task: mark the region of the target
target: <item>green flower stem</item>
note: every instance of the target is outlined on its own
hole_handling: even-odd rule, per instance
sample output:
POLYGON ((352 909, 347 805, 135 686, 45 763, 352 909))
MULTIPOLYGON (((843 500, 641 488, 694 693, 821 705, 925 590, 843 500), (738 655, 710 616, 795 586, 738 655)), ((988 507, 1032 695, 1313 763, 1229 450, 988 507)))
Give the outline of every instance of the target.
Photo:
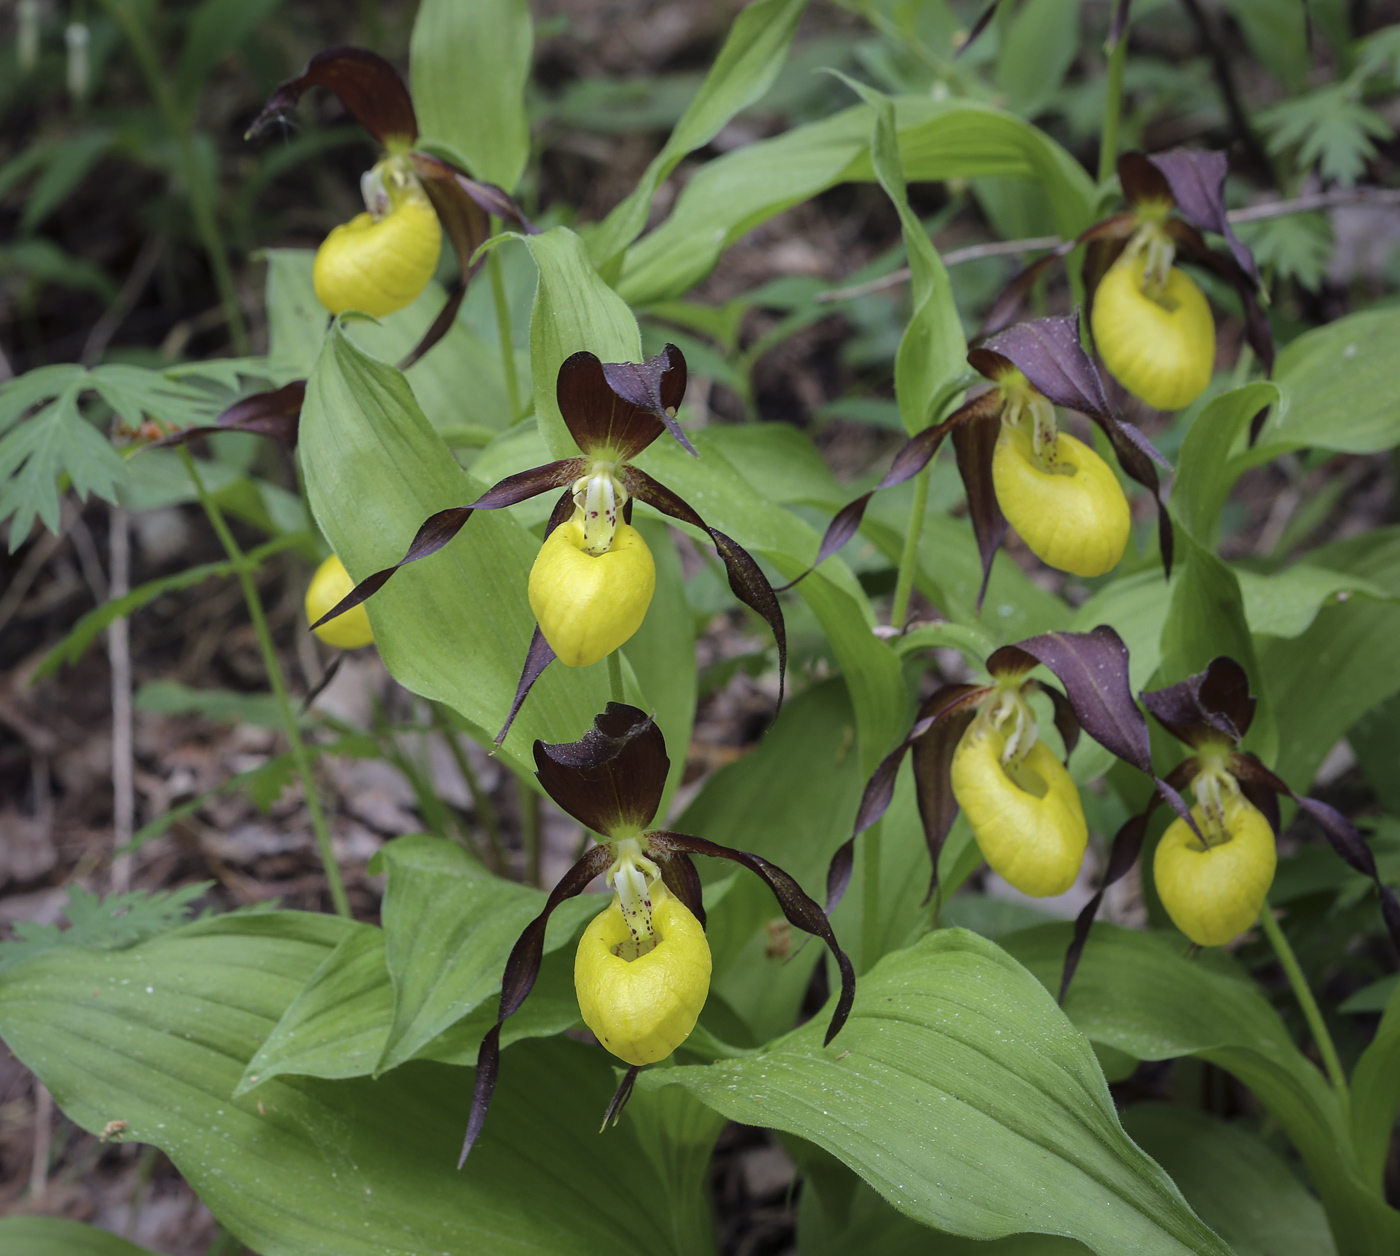
POLYGON ((610 691, 610 700, 619 703, 626 703, 624 682, 622 672, 620 651, 615 650, 607 656, 610 691))
POLYGON ((914 575, 917 565, 919 543, 926 515, 929 492, 930 468, 925 468, 915 479, 914 500, 909 518, 899 566, 892 610, 891 623, 894 628, 902 630, 907 621, 914 575))
POLYGON ((101 0, 102 6, 121 29, 131 47, 149 91, 176 143, 180 170, 188 195, 196 229, 209 261, 235 355, 243 356, 249 353, 248 335, 210 194, 195 147, 192 113, 179 107, 142 19, 128 0, 101 0))
POLYGON ((231 563, 237 571, 298 775, 302 783, 313 830, 336 913, 348 917, 351 913, 340 872, 336 863, 326 820, 322 810, 311 768, 311 761, 303 741, 254 578, 255 565, 250 562, 233 536, 219 507, 207 490, 194 459, 185 445, 178 450, 201 503, 231 563))
POLYGON ((1322 1058, 1325 1070, 1335 1090, 1345 1118, 1349 1110, 1349 1091, 1347 1079, 1331 1036, 1291 946, 1273 914, 1272 909, 1266 897, 1260 915, 1260 923, 1288 979, 1290 985, 1308 1023, 1322 1058))
POLYGON ((863 909, 861 965, 863 971, 869 971, 876 961, 879 938, 882 847, 881 834, 882 822, 878 821, 864 832, 863 909))
POLYGON ((489 795, 483 789, 462 745, 456 729, 442 704, 435 701, 430 701, 433 723, 445 741, 470 792, 477 821, 486 834, 497 869, 504 870, 507 865, 503 839, 498 816, 489 795))
MULTIPOLYGON (((487 264, 492 290, 502 365, 512 424, 519 421, 523 416, 516 365, 510 309, 498 249, 494 248, 488 253, 487 264)), ((492 232, 499 230, 499 223, 492 219, 492 232)))
POLYGON ((1118 149, 1124 74, 1128 42, 1126 24, 1125 29, 1117 42, 1106 50, 1108 54, 1108 73, 1107 96, 1098 168, 1098 181, 1102 186, 1115 172, 1118 149))

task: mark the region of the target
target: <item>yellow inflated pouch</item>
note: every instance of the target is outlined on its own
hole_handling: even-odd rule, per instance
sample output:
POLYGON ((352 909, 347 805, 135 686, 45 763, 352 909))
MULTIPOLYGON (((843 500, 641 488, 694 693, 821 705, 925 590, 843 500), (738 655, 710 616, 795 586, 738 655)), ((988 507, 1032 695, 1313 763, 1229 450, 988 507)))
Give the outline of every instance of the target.
POLYGON ((1115 566, 1123 554, 1130 531, 1130 515, 1125 495, 1111 468, 1090 447, 1062 432, 1056 436, 1054 458, 1043 465, 1034 453, 1029 433, 1020 426, 1003 425, 993 454, 993 478, 996 497, 1004 515, 1035 555, 1052 567, 1083 577, 1099 576, 1115 566))
MULTIPOLYGON (((305 596, 305 609, 309 623, 315 623, 353 590, 354 582, 338 556, 332 555, 322 563, 313 576, 305 596)), ((313 630, 316 636, 329 645, 345 649, 359 648, 372 643, 374 636, 365 607, 360 604, 313 630)))
MULTIPOLYGON (((1224 799, 1224 827, 1228 837, 1207 847, 1183 820, 1178 818, 1166 829, 1154 856, 1153 873, 1157 891, 1171 919, 1185 935, 1200 946, 1221 946, 1251 926, 1257 919, 1274 876, 1277 860, 1274 834, 1265 816, 1241 795, 1230 795, 1224 799)), ((1191 811, 1198 825, 1206 833, 1203 810, 1198 806, 1191 811)))
POLYGON ((590 666, 623 645, 640 628, 655 589, 655 565, 642 535, 628 524, 618 522, 609 550, 596 556, 584 551, 584 528, 577 518, 559 525, 545 541, 530 572, 528 597, 545 639, 561 662, 570 667, 590 666))
POLYGON ((623 958, 633 941, 617 898, 587 926, 575 955, 575 986, 582 1019, 607 1050, 630 1065, 651 1064, 671 1054, 690 1034, 706 1001, 711 973, 711 956, 703 929, 694 915, 659 882, 652 887, 652 925, 656 939, 655 947, 632 959, 623 958))
POLYGON ((1127 390, 1159 410, 1177 410, 1193 402, 1208 387, 1215 363, 1215 326, 1206 298, 1197 284, 1179 268, 1170 267, 1163 290, 1155 299, 1143 290, 1146 256, 1121 257, 1107 272, 1095 292, 1091 323, 1096 346, 1107 368, 1127 390))
POLYGON ((379 220, 366 211, 332 230, 316 253, 313 269, 313 284, 318 299, 334 315, 352 308, 381 318, 406 307, 422 294, 437 267, 441 249, 441 228, 435 211, 422 194, 410 192, 403 194, 379 220))
POLYGON ((980 850, 995 873, 1029 896, 1044 897, 1063 893, 1074 884, 1084 857, 1088 834, 1078 790, 1064 767, 1043 742, 1037 740, 1022 761, 1009 766, 1000 761, 1006 743, 1002 732, 979 721, 972 723, 955 751, 951 769, 952 791, 968 820, 980 850))

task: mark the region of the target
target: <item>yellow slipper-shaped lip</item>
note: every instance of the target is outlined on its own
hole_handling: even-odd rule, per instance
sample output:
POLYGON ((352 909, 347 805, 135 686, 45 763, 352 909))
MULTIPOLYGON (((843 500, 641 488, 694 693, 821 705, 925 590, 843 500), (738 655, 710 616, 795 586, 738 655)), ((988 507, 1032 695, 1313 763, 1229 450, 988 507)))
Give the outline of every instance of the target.
POLYGON ((382 318, 408 306, 422 294, 437 267, 441 249, 441 228, 435 211, 422 195, 403 195, 390 211, 377 221, 367 212, 332 230, 317 252, 313 267, 313 283, 318 300, 334 315, 352 308, 382 318))
MULTIPOLYGON (((340 558, 332 554, 320 565, 309 584, 305 599, 305 609, 309 623, 315 623, 352 591, 354 583, 340 558)), ((374 636, 365 607, 360 604, 313 630, 316 636, 328 644, 342 649, 354 649, 373 643, 374 636)))

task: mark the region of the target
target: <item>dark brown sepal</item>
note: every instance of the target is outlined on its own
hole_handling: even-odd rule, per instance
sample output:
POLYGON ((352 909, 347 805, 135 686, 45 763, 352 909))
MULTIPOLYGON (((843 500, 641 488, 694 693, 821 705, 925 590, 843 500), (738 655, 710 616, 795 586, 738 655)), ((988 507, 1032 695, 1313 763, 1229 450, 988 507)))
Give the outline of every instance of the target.
POLYGON ((290 450, 297 444, 300 414, 304 399, 307 381, 302 379, 293 381, 277 389, 250 395, 231 405, 220 414, 213 425, 179 429, 151 443, 148 447, 169 447, 184 444, 195 438, 227 431, 243 432, 274 439, 290 450))
POLYGON ((615 1125, 632 1094, 641 1065, 631 1065, 626 1071, 605 1112, 600 1132, 607 1129, 609 1125, 615 1125))
POLYGON ((1117 163, 1117 171, 1124 196, 1133 205, 1169 205, 1177 203, 1170 183, 1164 170, 1158 166, 1152 158, 1139 151, 1131 151, 1120 154, 1117 163))
POLYGON ((638 455, 666 430, 693 456, 696 451, 673 417, 683 398, 688 372, 681 351, 668 343, 660 353, 642 363, 605 363, 586 350, 574 354, 561 365, 557 379, 557 401, 564 423, 584 454, 609 452, 623 463, 638 455))
POLYGON ((539 781, 552 800, 587 829, 606 835, 634 833, 647 828, 659 808, 670 765, 661 731, 652 718, 634 706, 610 701, 604 711, 594 717, 593 727, 575 742, 551 744, 536 739, 533 750, 539 781))
POLYGON ((515 695, 505 721, 494 740, 496 746, 502 745, 516 717, 531 689, 542 673, 557 657, 537 624, 534 630, 515 695))
POLYGON ((1053 708, 1053 721, 1063 743, 1066 764, 1078 742, 1081 729, 1077 716, 1072 705, 1064 694, 1053 686, 1044 685, 1040 687, 1050 700, 1053 708))
POLYGON ((703 928, 708 924, 704 906, 702 884, 693 862, 688 854, 676 852, 659 857, 658 862, 661 869, 663 882, 676 898, 683 903, 703 928))
POLYGON ((951 787, 951 766, 958 744, 977 714, 970 706, 963 706, 934 724, 913 744, 912 764, 918 809, 931 863, 931 875, 925 902, 932 900, 939 889, 939 862, 943 845, 957 815, 958 804, 951 787))
POLYGON ((1335 852, 1353 870, 1372 880, 1380 898, 1383 918, 1394 945, 1400 949, 1400 905, 1393 891, 1382 881, 1372 852, 1358 831, 1338 810, 1319 800, 1299 794, 1250 752, 1236 752, 1231 756, 1229 770, 1240 782, 1260 785, 1292 799, 1297 806, 1319 824, 1335 852))
POLYGON ((599 845, 588 850, 559 881, 552 890, 542 911, 524 930, 513 947, 504 969, 498 1020, 486 1034, 479 1051, 468 1126, 458 1168, 464 1164, 483 1126, 498 1077, 500 1053, 500 1032, 505 1020, 519 1009, 530 992, 539 973, 549 918, 561 903, 581 893, 593 879, 604 872, 612 862, 613 854, 609 845, 599 845))
POLYGON ((1225 153, 1178 148, 1151 155, 1146 160, 1164 176, 1178 210, 1195 227, 1222 236, 1226 241, 1234 260, 1256 285, 1260 285, 1260 276, 1252 252, 1236 235, 1229 221, 1223 188, 1230 167, 1225 153))
POLYGON ((1170 578, 1174 557, 1174 531, 1171 513, 1163 496, 1157 466, 1170 470, 1170 465, 1136 426, 1108 413, 1089 416, 1107 436, 1124 472, 1151 493, 1158 514, 1159 530, 1159 547, 1165 575, 1170 578))
MULTIPOLYGON (((547 540, 554 530, 573 517, 576 506, 572 489, 567 487, 557 501, 546 523, 543 539, 547 540)), ((624 507, 624 522, 630 523, 630 512, 624 507)), ((630 498, 627 506, 631 505, 630 498)))
POLYGON ((986 593, 995 557, 1009 527, 996 496, 993 472, 994 455, 1001 428, 1000 420, 995 417, 980 417, 956 427, 952 435, 958 469, 964 488, 982 569, 976 605, 979 615, 986 593))
POLYGON ((823 940, 836 960, 841 976, 841 992, 824 1039, 824 1045, 830 1043, 844 1024, 850 1012, 855 992, 855 973, 850 961, 838 943, 826 914, 818 904, 805 893, 795 879, 783 870, 760 856, 720 845, 698 837, 666 831, 648 834, 649 845, 662 852, 685 852, 721 858, 735 862, 755 873, 773 892, 787 920, 796 927, 823 940))
POLYGON ((636 467, 628 465, 619 468, 619 478, 632 496, 668 516, 701 529, 710 537, 725 567, 731 590, 739 600, 762 617, 773 634, 779 652, 780 678, 779 707, 784 696, 787 653, 785 625, 781 607, 772 586, 757 563, 744 547, 727 535, 708 526, 695 510, 677 494, 636 467))
POLYGON ((313 86, 326 87, 337 96, 350 114, 382 145, 401 144, 407 147, 417 140, 418 129, 414 108, 407 88, 397 70, 378 54, 356 47, 341 46, 323 50, 312 57, 300 75, 281 84, 247 130, 244 138, 253 138, 274 118, 294 108, 304 93, 313 86))
POLYGON ((1238 745, 1250 728, 1257 702, 1250 694, 1248 677, 1243 667, 1231 657, 1219 656, 1203 671, 1162 689, 1142 693, 1142 702, 1159 724, 1179 740, 1195 749, 1212 744, 1238 745))
POLYGON ((991 691, 986 686, 963 684, 941 686, 922 703, 913 726, 902 742, 881 761, 864 789, 853 827, 852 835, 834 854, 828 869, 826 891, 826 911, 829 915, 836 910, 849 884, 853 865, 855 842, 858 836, 882 817, 891 802, 899 769, 910 749, 937 724, 973 707, 991 691))

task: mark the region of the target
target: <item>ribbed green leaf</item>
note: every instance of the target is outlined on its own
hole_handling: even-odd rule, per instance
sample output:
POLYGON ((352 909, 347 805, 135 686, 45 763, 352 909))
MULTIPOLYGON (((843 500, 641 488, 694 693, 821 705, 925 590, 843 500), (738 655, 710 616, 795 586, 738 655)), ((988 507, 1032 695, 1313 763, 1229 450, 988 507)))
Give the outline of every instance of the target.
POLYGON ((923 1223, 978 1239, 1032 1231, 1075 1237, 1103 1256, 1193 1252, 1229 1256, 1229 1249, 1194 1216, 1168 1177, 1124 1135, 1093 1052, 1031 975, 993 944, 963 930, 945 930, 887 957, 861 979, 851 1020, 830 1046, 820 1046, 824 1023, 820 1016, 758 1056, 645 1074, 642 1086, 680 1084, 735 1121, 771 1125, 817 1143, 852 1167, 897 1208, 923 1223))

